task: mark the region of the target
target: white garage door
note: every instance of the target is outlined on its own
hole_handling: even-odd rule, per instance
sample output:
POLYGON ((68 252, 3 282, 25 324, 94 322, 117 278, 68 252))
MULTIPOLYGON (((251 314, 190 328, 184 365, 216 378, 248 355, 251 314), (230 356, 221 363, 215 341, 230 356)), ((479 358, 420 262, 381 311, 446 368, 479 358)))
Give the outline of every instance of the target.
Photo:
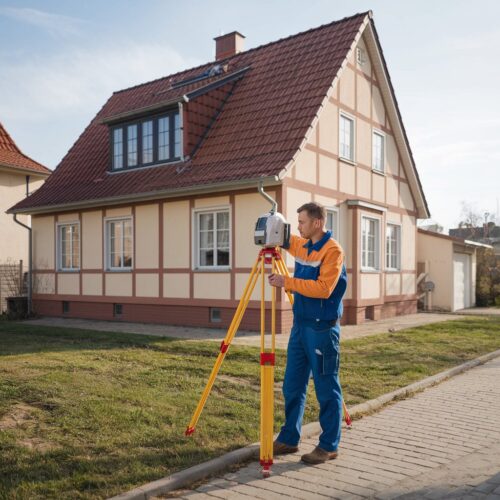
POLYGON ((470 262, 470 254, 454 253, 453 261, 454 275, 454 310, 466 308, 472 305, 471 299, 470 262))

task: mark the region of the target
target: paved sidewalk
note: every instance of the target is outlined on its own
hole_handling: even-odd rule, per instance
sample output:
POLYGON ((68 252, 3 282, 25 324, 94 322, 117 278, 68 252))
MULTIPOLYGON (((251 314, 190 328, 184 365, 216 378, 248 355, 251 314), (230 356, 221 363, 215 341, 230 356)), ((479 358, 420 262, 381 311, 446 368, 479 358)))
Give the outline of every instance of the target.
MULTIPOLYGON (((77 319, 54 317, 48 317, 26 321, 27 324, 96 330, 101 331, 132 333, 157 336, 175 337, 190 340, 215 340, 220 342, 226 336, 226 330, 221 329, 201 328, 152 324, 77 319)), ((426 324, 456 319, 457 316, 450 314, 424 313, 419 313, 375 321, 369 321, 360 325, 347 325, 342 327, 341 339, 347 339, 356 338, 414 327, 426 324)), ((260 336, 259 332, 243 331, 238 331, 233 341, 234 344, 260 346, 260 336)), ((276 344, 278 348, 287 349, 289 334, 276 335, 276 344)))
POLYGON ((396 498, 414 499, 469 498, 483 498, 500 500, 500 383, 500 357, 406 400, 395 403, 375 414, 354 422, 352 430, 344 430, 339 459, 315 466, 307 466, 299 461, 300 454, 311 450, 316 445, 316 439, 302 441, 300 453, 275 459, 270 479, 262 479, 259 465, 255 462, 237 471, 214 479, 193 491, 185 490, 169 494, 191 500, 221 498, 246 500, 250 498, 267 499, 311 499, 334 498, 343 499, 372 498, 382 500, 396 498))

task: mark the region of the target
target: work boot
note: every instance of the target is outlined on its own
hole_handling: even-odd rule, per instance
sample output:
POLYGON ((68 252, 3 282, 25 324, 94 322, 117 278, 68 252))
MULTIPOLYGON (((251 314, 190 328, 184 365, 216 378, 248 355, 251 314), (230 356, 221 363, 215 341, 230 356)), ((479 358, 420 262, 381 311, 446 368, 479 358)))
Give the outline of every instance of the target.
POLYGON ((335 451, 329 452, 317 446, 311 453, 305 454, 301 457, 302 461, 309 464, 319 464, 337 458, 339 452, 335 451))
POLYGON ((274 456, 294 453, 298 451, 298 446, 294 446, 283 443, 276 440, 273 443, 273 454, 274 456))

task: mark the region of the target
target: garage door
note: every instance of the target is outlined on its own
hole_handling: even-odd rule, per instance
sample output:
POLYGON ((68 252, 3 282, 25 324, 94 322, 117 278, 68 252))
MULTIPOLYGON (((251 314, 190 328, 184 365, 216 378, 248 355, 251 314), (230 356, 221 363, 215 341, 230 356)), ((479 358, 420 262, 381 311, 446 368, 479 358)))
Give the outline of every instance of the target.
POLYGON ((470 266, 470 254, 454 253, 453 263, 454 275, 454 310, 456 310, 471 307, 471 297, 470 266))

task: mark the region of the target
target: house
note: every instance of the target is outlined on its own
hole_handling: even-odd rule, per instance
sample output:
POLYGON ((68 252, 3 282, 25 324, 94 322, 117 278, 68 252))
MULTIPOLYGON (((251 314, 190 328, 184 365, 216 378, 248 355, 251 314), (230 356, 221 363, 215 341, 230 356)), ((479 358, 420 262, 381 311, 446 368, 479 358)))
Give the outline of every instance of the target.
MULTIPOLYGON (((2 236, 0 240, 0 312, 5 310, 5 297, 12 293, 12 275, 22 275, 23 269, 27 269, 28 259, 28 235, 26 229, 15 223, 12 216, 5 213, 10 207, 40 187, 52 171, 23 154, 2 124, 0 122, 0 226, 2 236)), ((19 221, 29 224, 29 216, 19 215, 19 221)))
POLYGON ((432 290, 425 308, 429 310, 453 312, 459 310, 476 306, 476 252, 478 248, 483 247, 491 248, 491 246, 472 241, 424 230, 419 228, 417 238, 418 272, 426 274, 426 281, 430 281, 433 285, 432 290))
POLYGON ((500 257, 500 227, 493 222, 489 222, 480 227, 464 227, 454 228, 449 230, 449 236, 463 238, 492 246, 496 255, 500 257))
MULTIPOLYGON (((221 327, 229 324, 259 250, 253 243, 254 221, 271 207, 256 191, 260 179, 295 231, 298 206, 313 199, 328 207, 328 225, 345 250, 349 284, 344 303, 344 322, 354 323, 416 311, 416 219, 430 217, 371 13, 367 11, 251 50, 243 51, 244 36, 236 31, 216 38, 216 61, 112 94, 43 187, 11 209, 12 213, 33 214, 36 286, 33 305, 40 314, 62 316, 221 327)), ((293 316, 285 294, 278 297, 277 331, 287 331, 293 316)), ((259 329, 259 294, 255 292, 240 327, 259 329)))

